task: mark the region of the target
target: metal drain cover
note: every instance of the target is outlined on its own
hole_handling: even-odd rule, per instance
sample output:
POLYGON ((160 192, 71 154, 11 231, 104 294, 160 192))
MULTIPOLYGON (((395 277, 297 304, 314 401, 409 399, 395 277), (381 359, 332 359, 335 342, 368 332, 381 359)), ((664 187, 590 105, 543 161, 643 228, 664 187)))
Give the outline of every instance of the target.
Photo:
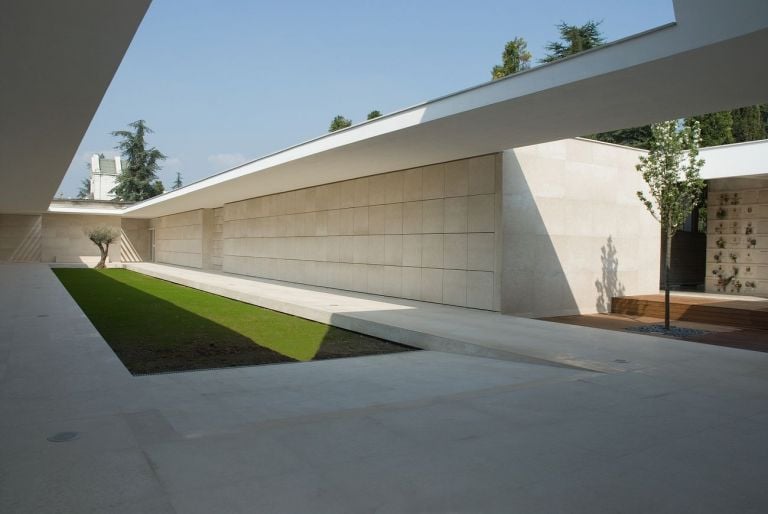
POLYGON ((60 432, 48 437, 47 440, 51 442, 67 442, 79 439, 79 432, 60 432))

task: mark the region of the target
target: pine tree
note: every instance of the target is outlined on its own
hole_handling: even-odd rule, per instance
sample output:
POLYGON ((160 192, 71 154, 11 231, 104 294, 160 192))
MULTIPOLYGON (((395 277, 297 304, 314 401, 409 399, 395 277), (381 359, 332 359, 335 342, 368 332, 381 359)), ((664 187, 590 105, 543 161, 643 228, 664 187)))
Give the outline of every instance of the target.
POLYGON ((380 111, 376 110, 373 110, 367 114, 367 120, 371 120, 379 117, 383 115, 382 114, 380 111))
POLYGON ((605 42, 599 29, 600 21, 590 20, 582 26, 570 25, 564 22, 557 25, 561 41, 551 42, 546 45, 546 48, 550 53, 540 61, 544 63, 552 62, 571 55, 600 46, 605 42))
POLYGON ((79 187, 77 195, 77 199, 86 199, 90 198, 91 192, 91 185, 90 174, 83 178, 79 187))
POLYGON ((494 66, 491 71, 492 77, 495 80, 530 68, 530 62, 532 55, 527 49, 527 43, 522 37, 518 37, 506 43, 502 56, 502 64, 494 66))
POLYGON ((183 184, 182 181, 181 173, 177 171, 176 176, 172 188, 172 190, 176 190, 182 187, 183 184))
POLYGON ((117 185, 112 191, 118 200, 134 202, 144 200, 160 194, 164 192, 163 183, 156 177, 160 167, 159 162, 167 157, 154 147, 146 148, 145 135, 154 132, 146 126, 145 120, 138 120, 128 125, 135 131, 125 130, 115 131, 111 134, 122 139, 115 148, 120 150, 128 165, 117 177, 117 185))

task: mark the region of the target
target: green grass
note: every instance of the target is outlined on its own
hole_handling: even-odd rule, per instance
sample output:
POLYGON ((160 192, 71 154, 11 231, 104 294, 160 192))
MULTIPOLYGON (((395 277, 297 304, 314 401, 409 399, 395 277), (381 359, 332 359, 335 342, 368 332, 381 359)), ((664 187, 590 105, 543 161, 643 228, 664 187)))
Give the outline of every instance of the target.
POLYGON ((121 269, 94 270, 58 268, 54 272, 128 369, 134 373, 143 373, 310 360, 405 351, 409 348, 352 332, 273 311, 121 269))

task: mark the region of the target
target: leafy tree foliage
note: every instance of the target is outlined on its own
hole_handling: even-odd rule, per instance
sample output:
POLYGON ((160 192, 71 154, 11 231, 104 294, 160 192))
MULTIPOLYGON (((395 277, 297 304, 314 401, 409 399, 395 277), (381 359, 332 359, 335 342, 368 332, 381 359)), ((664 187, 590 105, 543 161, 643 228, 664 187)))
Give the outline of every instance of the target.
POLYGON ((554 61, 601 45, 605 42, 599 29, 600 21, 590 20, 582 26, 572 25, 562 22, 557 25, 561 41, 550 42, 545 46, 549 53, 540 61, 545 63, 554 61))
POLYGON ((720 145, 733 143, 734 139, 732 130, 733 126, 733 119, 731 111, 722 111, 693 117, 686 119, 686 124, 690 125, 694 121, 698 122, 701 130, 701 138, 700 145, 703 147, 720 145))
POLYGON ((181 188, 183 184, 182 181, 181 173, 177 171, 176 176, 176 177, 172 186, 172 190, 175 190, 181 188))
POLYGON ((102 269, 106 267, 105 263, 108 255, 109 246, 119 238, 120 234, 118 230, 114 228, 106 226, 99 226, 88 230, 87 233, 88 238, 100 249, 100 260, 96 266, 96 269, 102 269))
POLYGON ((701 125, 701 146, 703 147, 765 139, 768 134, 768 104, 744 107, 728 111, 723 111, 696 116, 687 119, 686 124, 696 119, 701 125))
POLYGON ((532 55, 527 49, 527 43, 522 37, 518 37, 506 43, 502 56, 502 64, 494 66, 491 71, 493 80, 495 80, 518 72, 530 68, 530 62, 532 55))
POLYGON ((649 142, 652 135, 650 124, 638 127, 630 128, 595 134, 587 137, 598 140, 611 143, 634 147, 647 149, 649 146, 649 142))
POLYGON ((128 165, 117 177, 117 185, 112 191, 116 196, 118 200, 135 202, 147 199, 160 194, 164 192, 163 183, 156 177, 160 167, 159 162, 167 157, 154 147, 147 148, 145 136, 153 132, 146 124, 145 120, 138 120, 128 125, 134 130, 125 130, 115 131, 111 134, 122 139, 115 148, 120 150, 128 165))
POLYGON ((670 291, 669 276, 671 262, 672 238, 685 221, 700 200, 704 189, 704 182, 698 174, 705 161, 699 159, 700 129, 698 121, 694 120, 679 129, 676 121, 669 121, 651 125, 652 136, 649 142, 649 153, 639 157, 640 162, 636 167, 649 187, 648 197, 643 191, 637 191, 637 196, 659 223, 666 238, 665 273, 665 329, 669 329, 670 322, 669 309, 669 295, 670 291))
POLYGON ((732 110, 733 124, 733 135, 735 142, 743 142, 764 139, 766 138, 766 129, 762 117, 761 105, 756 105, 732 110))
POLYGON ((379 117, 383 115, 382 114, 379 110, 373 110, 367 114, 367 120, 371 120, 379 117))
MULTIPOLYGON (((602 45, 605 41, 599 28, 601 21, 590 20, 582 26, 572 25, 562 22, 557 26, 560 33, 561 42, 549 42, 545 48, 550 52, 541 62, 552 62, 571 55, 602 45)), ((651 135, 651 125, 645 125, 589 135, 589 138, 611 143, 647 149, 651 135)))
POLYGON ((346 128, 352 125, 352 120, 348 119, 341 115, 337 115, 332 121, 329 127, 329 132, 334 132, 341 129, 346 128))

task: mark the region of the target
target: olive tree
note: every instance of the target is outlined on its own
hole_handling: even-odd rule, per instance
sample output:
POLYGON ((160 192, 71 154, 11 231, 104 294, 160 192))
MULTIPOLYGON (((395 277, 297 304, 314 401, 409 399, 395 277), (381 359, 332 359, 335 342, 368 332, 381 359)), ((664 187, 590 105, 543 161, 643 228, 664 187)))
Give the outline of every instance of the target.
POLYGON ((105 226, 99 226, 87 230, 87 237, 100 249, 100 260, 96 266, 96 269, 102 269, 106 267, 106 261, 108 254, 109 246, 119 238, 120 234, 118 230, 114 228, 105 226))
POLYGON ((676 121, 668 121, 652 125, 648 154, 640 156, 640 162, 636 167, 641 174, 649 189, 647 193, 638 190, 637 196, 656 220, 660 223, 666 246, 664 273, 665 295, 665 329, 670 330, 670 285, 669 281, 672 239, 677 230, 681 227, 700 200, 704 187, 704 182, 698 174, 705 161, 699 158, 700 130, 698 121, 693 121, 680 128, 676 121))

